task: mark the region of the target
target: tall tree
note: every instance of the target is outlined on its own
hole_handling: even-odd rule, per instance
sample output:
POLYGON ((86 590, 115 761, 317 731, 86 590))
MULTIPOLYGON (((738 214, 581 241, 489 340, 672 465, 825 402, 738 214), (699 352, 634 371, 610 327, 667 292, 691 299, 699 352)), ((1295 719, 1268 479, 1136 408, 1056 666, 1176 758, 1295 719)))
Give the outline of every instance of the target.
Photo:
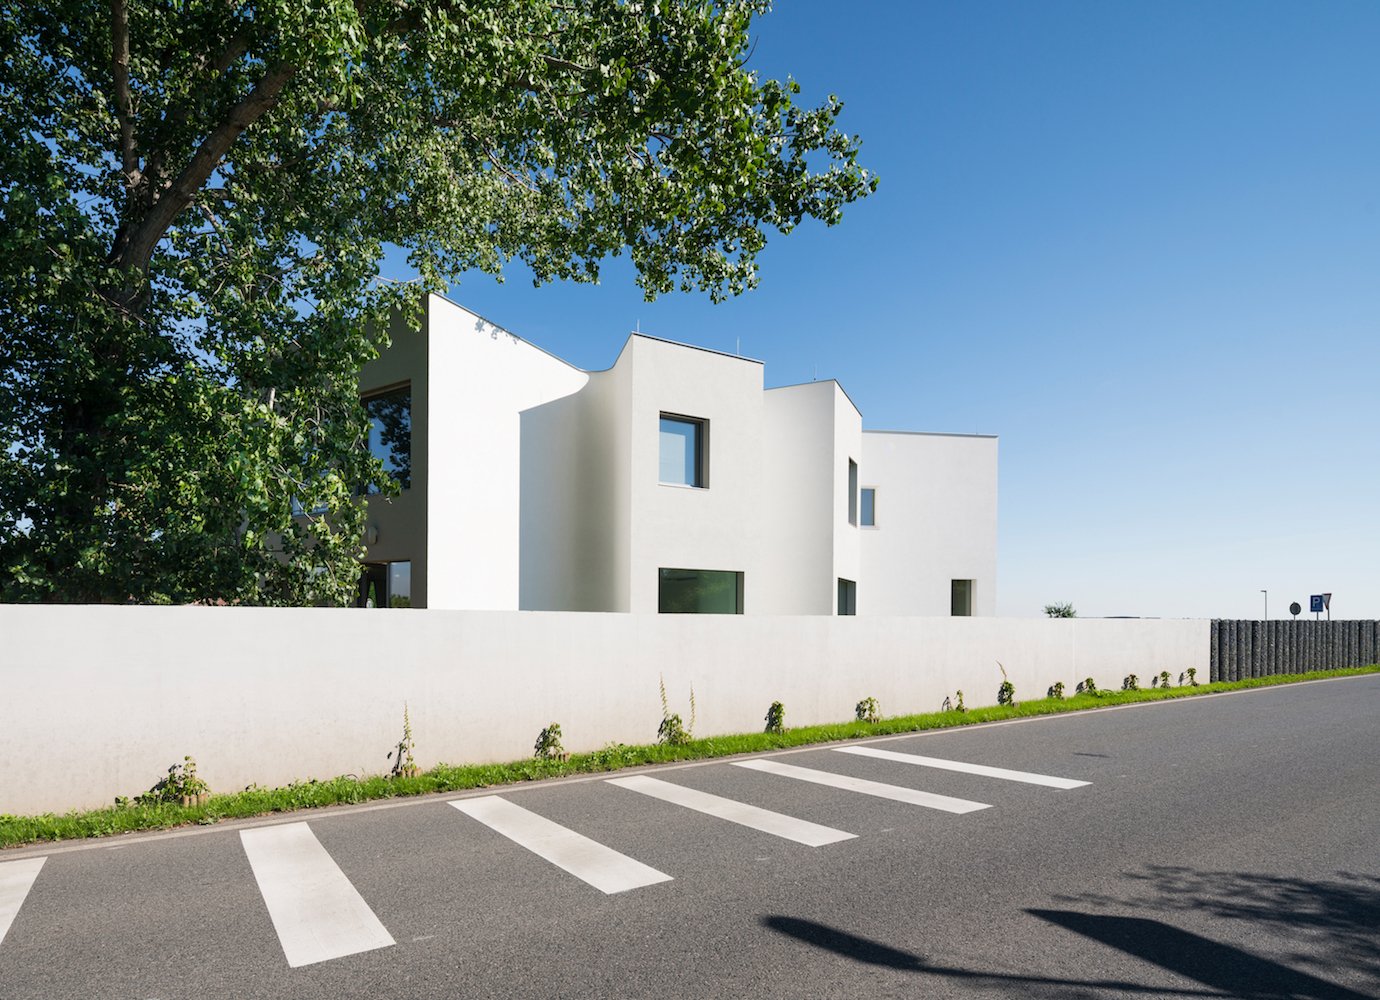
POLYGON ((0 0, 0 378, 0 600, 298 603, 348 601, 356 581, 363 516, 356 485, 387 479, 363 446, 368 426, 356 394, 356 372, 381 346, 389 317, 474 268, 495 274, 518 258, 541 280, 596 280, 602 260, 628 252, 647 296, 698 288, 717 299, 751 288, 767 231, 787 232, 808 216, 830 223, 876 183, 857 162, 858 140, 837 130, 838 100, 800 108, 795 83, 760 79, 747 66, 752 18, 768 8, 767 0, 260 0, 0 0), (377 267, 387 243, 406 248, 417 282, 382 282, 377 267))

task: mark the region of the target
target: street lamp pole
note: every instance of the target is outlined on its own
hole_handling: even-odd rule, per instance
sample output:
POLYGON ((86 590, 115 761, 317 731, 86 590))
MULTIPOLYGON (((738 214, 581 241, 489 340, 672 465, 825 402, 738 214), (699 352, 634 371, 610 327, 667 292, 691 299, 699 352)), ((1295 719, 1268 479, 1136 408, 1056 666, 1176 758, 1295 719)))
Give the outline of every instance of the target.
POLYGON ((1260 592, 1264 595, 1264 614, 1265 620, 1268 620, 1268 590, 1262 588, 1260 592))

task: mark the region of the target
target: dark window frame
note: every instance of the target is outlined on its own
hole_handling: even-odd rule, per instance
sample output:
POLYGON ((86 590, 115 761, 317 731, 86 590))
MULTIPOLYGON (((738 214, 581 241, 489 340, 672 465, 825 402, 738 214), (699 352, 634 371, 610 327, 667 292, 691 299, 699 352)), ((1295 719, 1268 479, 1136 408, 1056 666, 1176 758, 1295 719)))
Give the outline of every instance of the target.
POLYGON ((709 485, 708 468, 709 422, 707 418, 697 417, 684 414, 662 411, 659 415, 658 456, 658 481, 660 485, 677 486, 698 489, 707 489, 709 485), (689 483, 670 481, 661 478, 660 434, 662 420, 688 425, 694 428, 693 440, 694 458, 693 463, 694 481, 689 483))

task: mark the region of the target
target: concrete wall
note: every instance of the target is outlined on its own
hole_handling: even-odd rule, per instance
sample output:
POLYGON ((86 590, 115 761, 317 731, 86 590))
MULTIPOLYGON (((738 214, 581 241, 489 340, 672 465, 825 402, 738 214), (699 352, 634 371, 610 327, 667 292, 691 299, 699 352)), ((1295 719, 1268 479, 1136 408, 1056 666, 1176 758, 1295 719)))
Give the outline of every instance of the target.
POLYGON ((423 412, 414 407, 414 423, 423 422, 428 430, 430 454, 427 500, 427 608, 516 610, 520 608, 523 522, 545 521, 556 534, 575 530, 562 481, 568 467, 545 461, 561 454, 562 428, 523 426, 522 412, 578 392, 588 381, 587 374, 455 305, 434 297, 429 302, 429 407, 423 412), (532 486, 524 493, 524 475, 532 486))
POLYGON ((21 813, 98 806, 144 790, 188 753, 215 790, 384 771, 407 702, 422 765, 525 758, 542 726, 558 720, 570 751, 593 750, 611 741, 651 743, 660 717, 658 678, 663 674, 674 709, 686 714, 692 684, 698 707, 698 736, 760 730, 770 701, 783 701, 788 725, 848 720, 858 699, 874 695, 886 715, 932 710, 960 687, 969 706, 995 703, 1002 661, 1021 699, 1043 695, 1049 684, 1092 676, 1104 687, 1118 687, 1124 675, 1208 669, 1208 621, 793 617, 302 609, 0 606, 0 812, 21 813))
POLYGON ((632 613, 655 613, 658 608, 658 570, 668 568, 734 571, 745 573, 745 607, 751 607, 762 566, 759 520, 762 516, 762 479, 763 372, 761 363, 712 351, 692 349, 642 336, 633 336, 618 363, 631 366, 630 396, 624 422, 630 429, 630 606, 632 613), (707 422, 705 487, 663 484, 659 480, 659 420, 662 413, 692 417, 707 422))
POLYGON ((863 431, 862 485, 876 487, 876 528, 861 528, 862 574, 867 590, 859 588, 859 615, 949 615, 951 579, 974 579, 973 614, 988 617, 996 614, 997 532, 997 438, 985 436, 863 431))
POLYGON ((833 578, 836 489, 839 473, 835 460, 834 397, 836 390, 833 382, 816 382, 767 390, 764 396, 763 464, 771 470, 764 478, 762 509, 758 512, 765 566, 761 583, 753 583, 747 610, 753 614, 834 614, 837 581, 833 578))
POLYGON ((834 507, 832 519, 833 565, 827 585, 831 595, 830 609, 837 614, 837 580, 841 578, 856 582, 858 589, 858 602, 861 607, 864 593, 876 586, 868 577, 861 565, 858 521, 860 517, 860 493, 850 496, 850 461, 857 463, 859 485, 864 471, 864 447, 862 439, 862 417, 837 382, 829 382, 832 388, 833 428, 833 495, 834 507), (855 516, 850 522, 850 508, 855 516))

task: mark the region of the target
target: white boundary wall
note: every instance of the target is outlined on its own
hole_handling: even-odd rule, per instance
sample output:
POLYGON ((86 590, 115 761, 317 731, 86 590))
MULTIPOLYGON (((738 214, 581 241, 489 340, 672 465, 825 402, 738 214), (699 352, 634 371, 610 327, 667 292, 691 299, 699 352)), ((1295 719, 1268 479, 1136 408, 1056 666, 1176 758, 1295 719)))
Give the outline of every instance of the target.
POLYGON ((874 695, 885 715, 937 710, 945 696, 961 688, 970 707, 995 703, 1003 663, 1020 699, 1042 697, 1050 684, 1094 677, 1100 687, 1118 687, 1126 673, 1177 675, 1192 665, 1207 681, 1210 625, 1207 620, 1157 620, 696 616, 488 611, 379 611, 303 609, 0 606, 0 814, 101 806, 144 790, 189 753, 214 791, 387 770, 386 754, 400 736, 404 701, 409 705, 420 765, 501 761, 529 756, 540 728, 559 721, 567 750, 587 752, 610 742, 652 743, 661 714, 657 677, 664 676, 671 708, 687 718, 691 684, 698 708, 697 736, 759 731, 771 700, 783 701, 789 726, 849 720, 857 700, 874 695))

